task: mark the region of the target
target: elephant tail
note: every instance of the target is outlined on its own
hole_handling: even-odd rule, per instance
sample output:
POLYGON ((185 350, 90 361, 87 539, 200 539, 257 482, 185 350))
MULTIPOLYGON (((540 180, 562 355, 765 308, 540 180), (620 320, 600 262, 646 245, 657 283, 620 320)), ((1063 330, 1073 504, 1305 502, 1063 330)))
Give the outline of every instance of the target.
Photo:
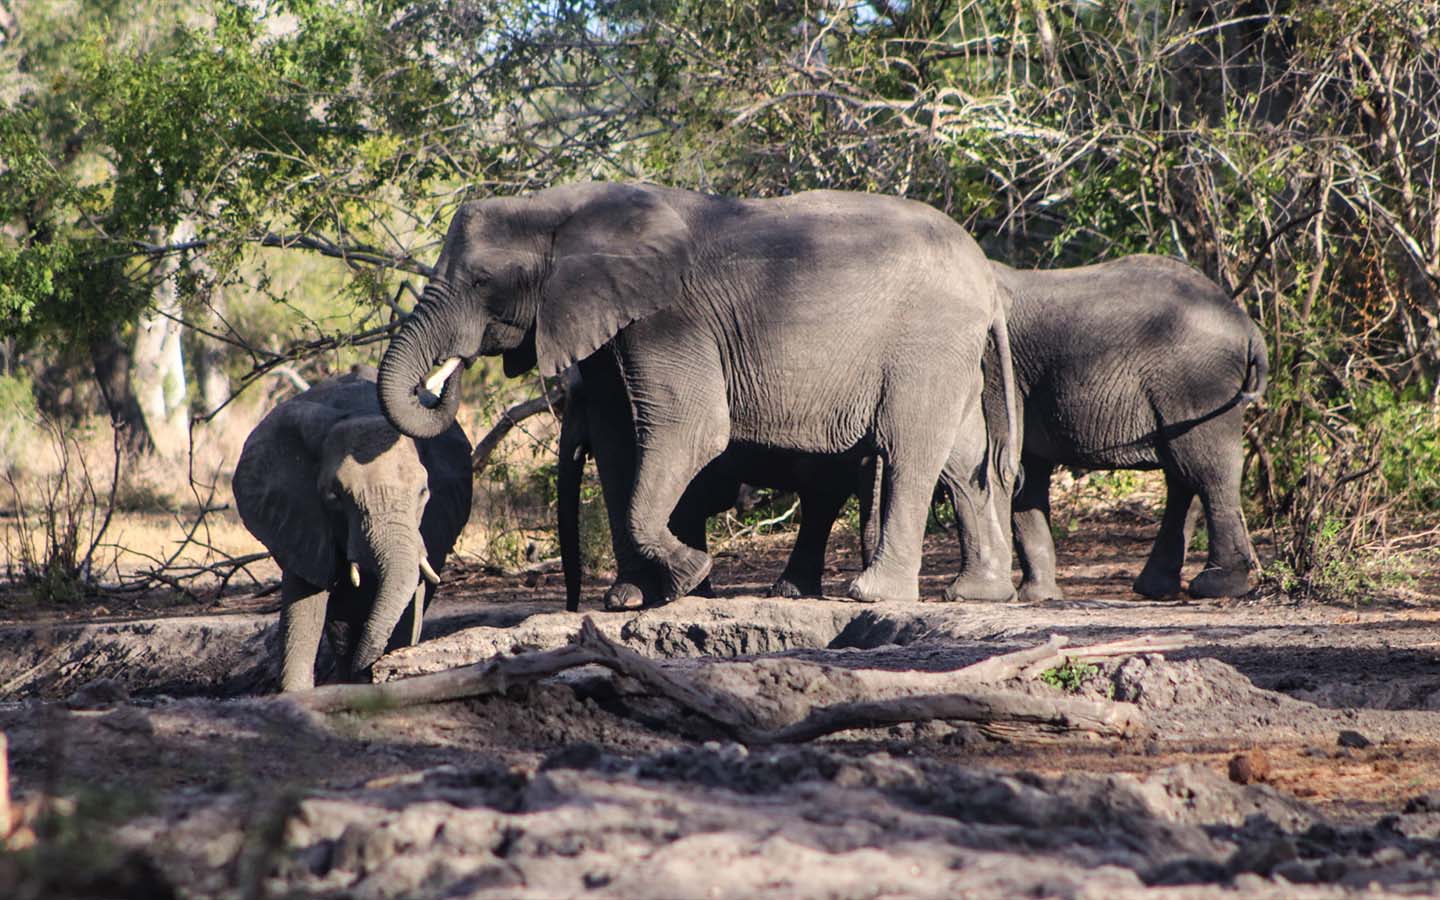
POLYGON ((1268 357, 1263 338, 1257 329, 1253 329, 1248 342, 1248 355, 1246 372, 1241 385, 1240 402, 1251 403, 1258 401, 1264 393, 1268 378, 1268 357))
POLYGON ((559 438, 559 457, 557 475, 557 531, 566 591, 566 609, 573 612, 578 610, 580 597, 582 568, 580 553, 579 516, 581 482, 586 454, 586 441, 583 403, 572 393, 568 400, 559 438))
POLYGON ((1018 487, 1019 462, 1021 453, 1021 418, 1020 403, 1013 364, 1006 312, 1003 306, 998 306, 990 327, 990 334, 996 348, 996 356, 1003 393, 1004 406, 1007 423, 1006 443, 998 455, 997 466, 1003 480, 1013 489, 1018 487))

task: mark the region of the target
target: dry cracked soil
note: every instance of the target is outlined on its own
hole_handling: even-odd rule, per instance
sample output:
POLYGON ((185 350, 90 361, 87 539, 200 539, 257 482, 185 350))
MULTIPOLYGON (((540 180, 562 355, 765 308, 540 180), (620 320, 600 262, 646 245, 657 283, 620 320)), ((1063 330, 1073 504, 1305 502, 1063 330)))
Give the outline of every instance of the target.
MULTIPOLYGON (((1073 692, 1137 704, 1146 728, 1124 740, 1050 734, 942 721, 845 731, 804 745, 742 747, 703 717, 593 666, 491 697, 321 717, 273 700, 274 598, 228 597, 202 608, 73 610, 66 617, 18 616, 0 623, 0 729, 7 737, 17 830, 0 859, 0 897, 98 897, 1135 897, 1433 895, 1440 891, 1440 608, 1425 597, 1357 607, 1256 600, 1139 602, 1125 588, 1146 552, 1150 525, 1114 515, 1061 547, 1068 601, 1037 604, 862 604, 757 598, 784 556, 784 539, 759 540, 720 555, 718 599, 687 598, 655 611, 592 615, 601 632, 682 676, 738 696, 763 722, 784 724, 834 700, 838 682, 945 671, 1062 635, 1074 646, 1183 630, 1192 642, 1179 652, 1118 658, 1074 673, 1073 692)), ((425 642, 381 660, 377 681, 431 672, 500 655, 564 646, 580 621, 563 610, 557 574, 521 580, 461 570, 426 623, 425 642)), ((857 567, 854 547, 840 542, 829 575, 832 591, 857 567)), ((926 593, 938 596, 947 551, 935 537, 926 593)), ((1032 679, 1023 690, 1058 694, 1062 689, 1032 679)))

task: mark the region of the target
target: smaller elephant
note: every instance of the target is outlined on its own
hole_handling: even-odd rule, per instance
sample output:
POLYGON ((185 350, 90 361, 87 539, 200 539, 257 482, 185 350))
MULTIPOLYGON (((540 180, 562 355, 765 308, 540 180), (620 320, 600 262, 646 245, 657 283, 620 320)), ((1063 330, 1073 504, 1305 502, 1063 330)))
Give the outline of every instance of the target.
POLYGON ((314 685, 317 654, 323 631, 340 666, 352 678, 362 677, 386 650, 418 641, 423 612, 471 508, 470 441, 457 423, 430 439, 412 439, 397 432, 380 412, 373 368, 363 367, 347 375, 325 381, 272 409, 247 438, 232 481, 237 508, 246 528, 271 551, 282 572, 281 691, 306 690, 314 685))
POLYGON ((1241 509, 1244 409, 1265 390, 1268 362, 1262 334, 1244 312, 1212 281, 1183 262, 1153 255, 1137 255, 1071 269, 1019 270, 994 263, 1010 326, 1012 355, 1023 408, 1022 483, 1011 508, 1015 542, 1022 569, 1021 600, 1032 601, 1062 597, 1055 579, 1056 556, 1049 520, 1049 483, 1056 465, 1087 469, 1162 469, 1168 495, 1163 520, 1148 561, 1132 585, 1136 593, 1156 599, 1178 595, 1191 525, 1189 511, 1195 498, 1202 504, 1210 540, 1206 567, 1189 584, 1189 594, 1198 598, 1237 596, 1248 591, 1254 553, 1241 509))

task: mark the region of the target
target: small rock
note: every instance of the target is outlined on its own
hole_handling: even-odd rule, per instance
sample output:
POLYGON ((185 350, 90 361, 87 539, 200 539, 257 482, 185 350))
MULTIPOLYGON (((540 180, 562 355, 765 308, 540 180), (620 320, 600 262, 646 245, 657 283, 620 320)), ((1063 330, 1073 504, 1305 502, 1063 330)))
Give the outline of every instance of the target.
POLYGON ((1266 753, 1259 749, 1252 749, 1236 755, 1229 760, 1228 774, 1231 781, 1242 785, 1268 781, 1271 775, 1271 765, 1266 753))
POLYGON ((1372 746, 1373 742, 1365 736, 1359 732, 1354 730, 1343 730, 1339 732, 1338 741, 1339 746, 1347 748, 1358 749, 1363 749, 1372 746))
POLYGON ((109 708, 128 701, 130 697, 127 689, 117 681, 107 678, 102 678, 87 683, 74 692, 65 702, 66 707, 76 710, 95 710, 109 708))
POLYGON ((1433 790, 1408 799, 1403 811, 1406 814, 1411 814, 1431 812, 1440 812, 1440 790, 1433 790))

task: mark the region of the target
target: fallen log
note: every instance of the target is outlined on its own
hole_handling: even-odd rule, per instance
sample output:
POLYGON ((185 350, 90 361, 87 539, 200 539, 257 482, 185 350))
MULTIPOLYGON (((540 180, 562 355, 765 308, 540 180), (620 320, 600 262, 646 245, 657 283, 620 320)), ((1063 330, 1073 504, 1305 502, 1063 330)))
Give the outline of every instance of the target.
POLYGON ((1058 660, 1103 658, 1130 652, 1150 652, 1183 644, 1184 637, 1175 635, 1083 647, 1063 654, 1064 638, 1052 637, 1045 645, 1008 654, 948 673, 909 673, 883 687, 914 690, 918 693, 885 698, 861 697, 810 710, 801 720, 775 728, 762 728, 750 706, 733 694, 682 678, 662 664, 608 639, 587 615, 573 643, 561 648, 493 658, 470 666, 375 685, 335 685, 284 695, 280 699, 315 712, 370 711, 503 693, 513 687, 534 682, 571 668, 596 664, 640 683, 645 689, 707 719, 741 743, 753 745, 803 742, 840 731, 938 719, 964 720, 1012 734, 1017 729, 1087 732, 1103 736, 1120 736, 1136 732, 1144 723, 1133 704, 1036 695, 985 687, 985 682, 1043 671, 1058 660))

